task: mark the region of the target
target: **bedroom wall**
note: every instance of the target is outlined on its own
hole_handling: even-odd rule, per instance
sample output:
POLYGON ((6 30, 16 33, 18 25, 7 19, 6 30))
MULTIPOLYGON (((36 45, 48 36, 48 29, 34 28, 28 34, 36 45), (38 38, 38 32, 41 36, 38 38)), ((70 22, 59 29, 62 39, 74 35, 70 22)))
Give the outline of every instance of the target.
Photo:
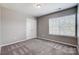
MULTIPOLYGON (((0 9, 0 46, 1 44, 1 7, 0 9)), ((1 52, 1 45, 0 47, 0 54, 1 52)))
MULTIPOLYGON (((2 39, 1 39, 1 42, 3 47, 5 45, 11 44, 16 42, 19 42, 19 41, 24 41, 24 40, 27 40, 32 38, 36 38, 36 32, 35 31, 36 31, 36 27, 35 27, 36 25, 35 25, 36 24, 36 19, 34 17, 31 17, 29 16, 28 18, 27 15, 18 12, 13 10, 11 10, 3 7, 1 7, 1 26, 2 26, 2 34, 1 35, 2 35, 2 39), (28 34, 30 38, 27 37, 27 31, 26 30, 28 30, 27 25, 26 23, 28 23, 30 18, 30 22, 32 22, 30 24, 32 23, 32 25, 34 25, 34 26, 31 27, 34 29, 34 27, 35 27, 35 31, 34 30, 31 31, 32 33, 28 33, 28 34), (32 34, 33 32, 34 34, 32 34), (28 21, 27 20, 28 20, 28 21), (35 32, 35 33, 34 32, 35 32), (32 34, 32 35, 31 35, 32 34)), ((29 27, 29 28, 31 28, 29 27)), ((28 26, 29 26, 29 25, 28 26)))
POLYGON ((1 7, 0 9, 0 46, 1 44, 1 7))
POLYGON ((36 37, 41 38, 45 38, 50 40, 54 40, 54 41, 66 43, 74 45, 77 45, 76 39, 73 37, 67 37, 63 36, 51 35, 49 33, 49 20, 48 22, 49 18, 53 17, 51 18, 54 18, 62 16, 71 14, 76 13, 76 9, 74 8, 70 8, 72 9, 68 9, 63 11, 53 13, 46 15, 38 17, 37 24, 38 22, 38 32, 37 30, 38 34, 37 33, 38 36, 36 37))
POLYGON ((26 39, 26 32, 25 34, 26 30, 25 31, 26 27, 26 19, 25 15, 22 14, 12 10, 10 10, 6 8, 3 8, 2 6, 1 10, 2 14, 1 13, 2 18, 1 22, 2 24, 2 44, 5 44, 13 42, 20 40, 22 40, 26 39))
POLYGON ((77 26, 77 37, 78 49, 78 54, 79 52, 79 5, 78 3, 77 14, 77 21, 78 19, 77 23, 78 21, 77 26))

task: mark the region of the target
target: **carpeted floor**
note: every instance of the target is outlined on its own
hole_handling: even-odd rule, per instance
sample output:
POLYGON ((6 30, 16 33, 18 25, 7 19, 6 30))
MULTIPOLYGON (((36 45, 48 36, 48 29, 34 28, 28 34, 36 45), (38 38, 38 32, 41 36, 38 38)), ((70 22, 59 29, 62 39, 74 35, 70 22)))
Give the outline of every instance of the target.
POLYGON ((2 47, 1 50, 1 55, 76 55, 76 48, 74 47, 64 45, 56 43, 53 42, 40 39, 31 39, 33 40, 29 40, 21 42, 14 44, 2 47))

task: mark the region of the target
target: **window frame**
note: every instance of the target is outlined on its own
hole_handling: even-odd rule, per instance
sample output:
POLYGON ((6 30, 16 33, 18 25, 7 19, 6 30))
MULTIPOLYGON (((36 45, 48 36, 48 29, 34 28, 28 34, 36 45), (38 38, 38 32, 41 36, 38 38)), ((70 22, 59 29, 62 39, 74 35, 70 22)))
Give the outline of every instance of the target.
MULTIPOLYGON (((75 25, 75 28, 74 29, 75 31, 74 31, 74 36, 71 35, 65 35, 66 34, 62 35, 58 33, 58 34, 55 34, 55 33, 54 34, 53 33, 52 34, 50 34, 50 29, 49 29, 49 32, 48 32, 49 35, 55 35, 56 36, 76 37, 76 26, 78 26, 76 24, 77 23, 77 20, 76 20, 76 14, 75 13, 73 14, 75 16, 75 24, 74 25, 75 25)), ((53 18, 50 18, 48 19, 48 23, 50 19, 53 19, 53 18)), ((49 28, 50 28, 50 25, 49 25, 49 28)), ((63 16, 62 16, 63 17, 63 16)), ((54 18, 55 19, 55 18, 54 18)))

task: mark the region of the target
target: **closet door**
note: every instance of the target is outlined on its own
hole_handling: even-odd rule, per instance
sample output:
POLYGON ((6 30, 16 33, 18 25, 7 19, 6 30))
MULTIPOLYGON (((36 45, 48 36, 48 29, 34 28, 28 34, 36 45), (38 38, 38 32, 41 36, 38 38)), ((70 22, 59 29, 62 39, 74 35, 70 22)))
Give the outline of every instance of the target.
POLYGON ((36 26, 37 28, 36 23, 37 23, 35 18, 27 18, 26 21, 26 39, 30 39, 38 37, 37 36, 37 34, 36 31, 37 33, 36 26))

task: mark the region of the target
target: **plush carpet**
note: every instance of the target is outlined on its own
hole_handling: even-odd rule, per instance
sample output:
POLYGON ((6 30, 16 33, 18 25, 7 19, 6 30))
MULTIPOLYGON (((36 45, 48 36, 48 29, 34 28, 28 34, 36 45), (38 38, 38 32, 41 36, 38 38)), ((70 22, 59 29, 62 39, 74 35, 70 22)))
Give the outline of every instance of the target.
POLYGON ((4 45, 1 49, 1 55, 76 55, 76 48, 74 47, 69 46, 57 43, 53 42, 40 39, 30 39, 32 40, 28 40, 21 42, 17 43, 5 46, 4 45))

